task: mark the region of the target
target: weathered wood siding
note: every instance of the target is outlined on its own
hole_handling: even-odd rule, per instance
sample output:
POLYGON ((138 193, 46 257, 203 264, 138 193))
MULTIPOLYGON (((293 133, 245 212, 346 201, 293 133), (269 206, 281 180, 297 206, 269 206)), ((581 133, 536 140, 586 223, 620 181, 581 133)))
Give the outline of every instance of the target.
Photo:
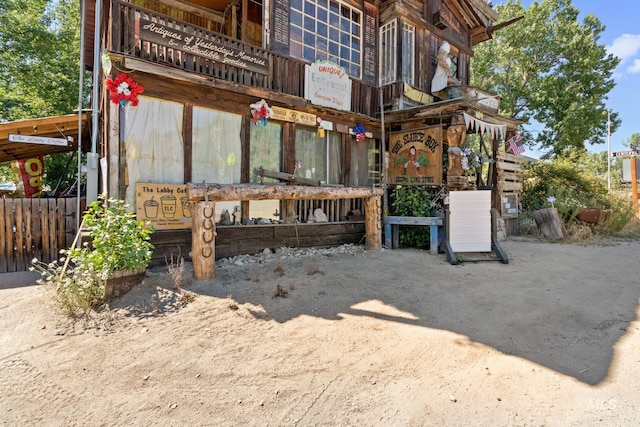
POLYGON ((41 261, 47 263, 58 259, 60 255, 60 250, 70 247, 77 231, 76 222, 77 198, 53 199, 14 199, 2 198, 0 202, 0 273, 22 271, 27 271, 31 265, 32 258, 36 258, 41 261))

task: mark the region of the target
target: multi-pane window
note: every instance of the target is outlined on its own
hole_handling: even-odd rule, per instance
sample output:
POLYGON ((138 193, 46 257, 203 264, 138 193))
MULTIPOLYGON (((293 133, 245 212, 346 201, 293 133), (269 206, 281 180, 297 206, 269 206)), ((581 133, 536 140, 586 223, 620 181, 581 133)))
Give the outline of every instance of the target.
POLYGON ((397 80, 396 69, 397 71, 398 49, 401 49, 401 63, 402 81, 410 84, 414 84, 415 70, 414 62, 415 52, 415 27, 406 23, 402 23, 401 28, 401 47, 397 44, 398 21, 394 19, 385 24, 380 27, 380 67, 379 72, 381 85, 393 83, 397 80))
POLYGON ((402 79, 405 83, 412 84, 414 83, 414 69, 415 33, 415 27, 404 22, 402 25, 402 79))
POLYGON ((361 73, 362 31, 362 12, 339 0, 290 0, 290 55, 311 62, 318 60, 329 60, 335 62, 345 69, 350 76, 360 79, 361 73))
POLYGON ((397 22, 395 19, 385 24, 380 27, 380 60, 379 62, 380 66, 379 73, 381 86, 395 82, 396 78, 395 69, 396 71, 397 34, 397 22))

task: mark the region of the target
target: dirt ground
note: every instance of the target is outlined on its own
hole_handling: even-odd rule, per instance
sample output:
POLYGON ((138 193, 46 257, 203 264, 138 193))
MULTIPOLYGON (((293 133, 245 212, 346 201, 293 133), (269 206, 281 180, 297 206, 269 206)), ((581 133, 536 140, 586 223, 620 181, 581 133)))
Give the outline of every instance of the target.
POLYGON ((640 241, 617 241, 604 244, 569 244, 510 238, 501 244, 511 261, 507 265, 495 262, 448 264, 444 256, 413 249, 372 251, 355 250, 281 259, 277 252, 261 263, 220 266, 213 281, 185 281, 182 290, 176 289, 166 267, 151 269, 142 285, 112 304, 112 312, 87 322, 71 323, 52 313, 42 287, 15 282, 0 286, 0 426, 295 426, 627 426, 640 424, 640 323, 638 319, 640 295, 640 241))

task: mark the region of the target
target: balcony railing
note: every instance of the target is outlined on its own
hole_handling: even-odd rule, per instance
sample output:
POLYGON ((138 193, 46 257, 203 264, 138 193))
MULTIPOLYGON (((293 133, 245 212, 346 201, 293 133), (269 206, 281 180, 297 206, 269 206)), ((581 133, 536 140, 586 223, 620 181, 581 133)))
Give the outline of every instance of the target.
MULTIPOLYGON (((232 82, 303 98, 305 85, 305 62, 292 58, 274 54, 261 48, 224 35, 121 0, 112 0, 112 28, 110 50, 116 53, 149 61, 171 67, 232 82)), ((378 110, 377 88, 357 80, 352 80, 352 112, 374 117, 378 110)))

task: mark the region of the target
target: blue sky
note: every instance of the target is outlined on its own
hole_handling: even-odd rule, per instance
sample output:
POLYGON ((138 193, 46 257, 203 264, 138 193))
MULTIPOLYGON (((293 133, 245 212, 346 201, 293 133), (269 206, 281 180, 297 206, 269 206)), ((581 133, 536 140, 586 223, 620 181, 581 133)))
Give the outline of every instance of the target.
MULTIPOLYGON (((608 95, 607 107, 618 113, 622 121, 621 125, 616 132, 611 134, 611 152, 630 150, 622 144, 627 141, 633 133, 640 133, 640 108, 639 104, 640 100, 640 0, 572 0, 574 7, 580 11, 580 22, 588 14, 596 15, 606 28, 600 37, 599 42, 607 47, 608 51, 621 59, 621 63, 616 70, 614 76, 617 85, 608 95)), ((587 144, 587 148, 593 152, 607 151, 607 143, 606 138, 603 144, 593 145, 587 144)), ((522 0, 521 3, 526 9, 534 0, 522 0)), ((493 6, 507 2, 503 0, 493 0, 493 6)), ((530 152, 526 154, 535 156, 537 153, 530 152)))

